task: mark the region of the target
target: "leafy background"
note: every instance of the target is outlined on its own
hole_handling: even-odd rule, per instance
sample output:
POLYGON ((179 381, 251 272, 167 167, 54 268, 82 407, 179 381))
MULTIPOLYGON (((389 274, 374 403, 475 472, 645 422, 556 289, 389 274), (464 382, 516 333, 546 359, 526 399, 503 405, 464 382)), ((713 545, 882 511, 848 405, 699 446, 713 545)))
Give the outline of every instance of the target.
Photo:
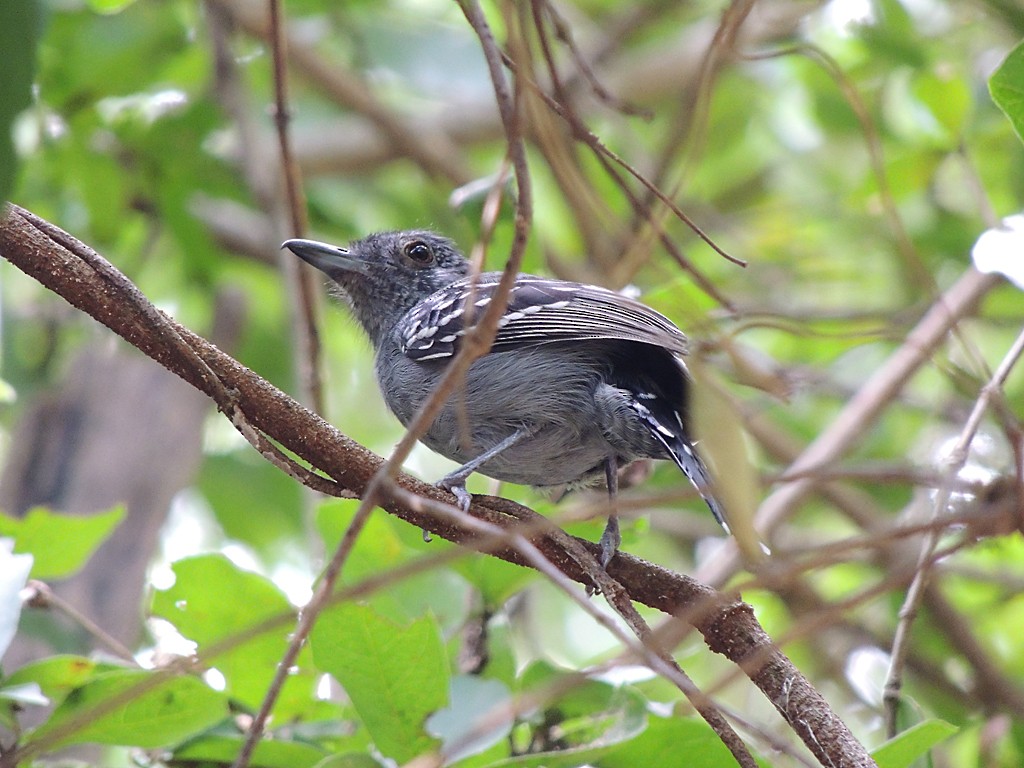
MULTIPOLYGON (((730 55, 711 46, 717 25, 745 4, 574 2, 556 9, 610 99, 597 97, 562 43, 555 50, 577 112, 599 139, 652 180, 746 269, 728 263, 663 211, 659 220, 715 293, 706 292, 642 226, 618 184, 552 114, 534 105, 529 132, 536 208, 525 270, 637 289, 693 337, 698 427, 739 514, 752 513, 792 461, 904 342, 917 319, 969 267, 972 244, 1024 199, 1024 54, 1024 11, 1005 1, 756 2, 730 55)), ((74 755, 95 764, 230 764, 321 564, 353 514, 355 501, 318 501, 262 460, 207 405, 20 273, 2 268, 3 453, 0 588, 2 747, 38 763, 65 746, 106 745, 74 755), (36 599, 18 615, 29 567, 36 599), (181 660, 197 650, 208 668, 195 670, 181 660)), ((298 392, 294 308, 276 245, 289 234, 272 120, 272 69, 262 5, 236 0, 22 2, 0 7, 6 71, 0 81, 0 120, 12 138, 0 144, 0 192, 97 248, 160 306, 281 387, 298 392)), ((469 553, 401 580, 385 574, 449 550, 379 512, 361 538, 343 577, 348 586, 384 574, 382 587, 323 615, 286 686, 254 766, 365 766, 407 761, 438 747, 457 765, 675 765, 731 765, 729 755, 666 682, 621 661, 615 641, 536 574, 469 553), (537 705, 483 727, 478 719, 528 691, 537 705)), ((447 2, 288 2, 292 136, 314 237, 342 241, 379 229, 430 226, 472 246, 486 211, 478 181, 500 170, 506 148, 478 42, 456 6, 447 2)), ((844 461, 818 471, 857 498, 858 517, 828 494, 817 494, 764 534, 792 579, 768 584, 733 573, 762 623, 871 749, 885 742, 880 696, 898 613, 922 542, 897 530, 928 519, 950 450, 983 386, 1020 331, 1024 302, 1014 285, 1001 283, 893 399, 844 461)), ((875 752, 883 766, 909 765, 926 750, 934 766, 1016 766, 1024 762, 1024 651, 1019 480, 1024 379, 1014 370, 974 443, 946 512, 961 522, 944 533, 926 602, 912 629, 898 741, 875 752)), ((624 549, 674 569, 705 576, 719 572, 722 536, 674 469, 663 466, 626 495, 630 510, 624 549)), ((342 311, 322 313, 327 417, 360 442, 385 455, 402 433, 376 395, 368 347, 342 311)), ((767 765, 797 765, 808 759, 767 702, 692 637, 675 649, 682 668, 750 726, 743 733, 767 765)), ((555 504, 526 488, 499 490, 561 520, 586 510, 585 494, 555 504)), ((528 5, 486 3, 500 42, 517 39, 528 5)), ((500 208, 488 262, 500 267, 512 234, 511 206, 500 208)), ((430 480, 447 471, 443 460, 418 449, 405 468, 430 480)), ((565 522, 570 531, 596 539, 602 521, 565 522)))

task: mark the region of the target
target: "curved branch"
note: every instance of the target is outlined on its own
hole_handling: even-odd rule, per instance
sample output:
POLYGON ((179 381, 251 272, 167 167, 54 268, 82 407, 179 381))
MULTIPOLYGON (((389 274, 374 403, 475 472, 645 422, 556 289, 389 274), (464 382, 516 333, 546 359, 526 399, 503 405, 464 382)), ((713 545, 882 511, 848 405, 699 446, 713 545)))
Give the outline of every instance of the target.
MULTIPOLYGON (((88 259, 91 249, 29 212, 11 204, 0 222, 0 255, 37 281, 104 325, 175 374, 224 405, 224 392, 230 393, 230 409, 240 413, 247 425, 329 475, 338 486, 361 496, 384 461, 199 336, 163 315, 157 328, 153 321, 155 309, 121 273, 98 273, 88 259), (110 284, 114 278, 124 283, 120 288, 110 284), (167 325, 175 330, 174 339, 166 331, 167 325)), ((632 599, 688 622, 702 634, 709 648, 737 664, 783 716, 813 754, 825 765, 874 766, 874 761, 828 704, 763 630, 749 605, 692 579, 620 552, 607 569, 632 599)), ((533 544, 557 568, 571 580, 587 585, 592 581, 573 555, 539 524, 537 513, 505 499, 476 496, 470 512, 474 517, 519 535, 527 527, 542 533, 530 535, 533 544)), ((480 532, 454 518, 432 513, 429 505, 410 505, 398 494, 382 491, 381 506, 389 513, 452 542, 479 550, 480 532)), ((405 491, 443 503, 451 499, 444 491, 401 474, 394 481, 405 491)), ((501 559, 529 567, 520 552, 510 545, 502 547, 483 547, 501 559)), ((598 545, 580 539, 578 543, 597 555, 598 545)))

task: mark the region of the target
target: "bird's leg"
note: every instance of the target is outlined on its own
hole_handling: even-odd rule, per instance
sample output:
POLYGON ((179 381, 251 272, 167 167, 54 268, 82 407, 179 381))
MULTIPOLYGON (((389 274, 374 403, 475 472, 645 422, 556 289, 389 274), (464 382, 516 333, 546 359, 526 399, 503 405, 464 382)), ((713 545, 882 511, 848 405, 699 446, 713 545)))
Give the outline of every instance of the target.
POLYGON ((463 512, 468 511, 472 499, 471 495, 465 488, 466 481, 470 475, 485 463, 530 435, 532 431, 522 426, 513 433, 448 475, 444 477, 435 484, 439 487, 450 491, 457 499, 458 505, 463 512))
POLYGON ((618 466, 615 456, 609 456, 605 461, 605 470, 609 501, 609 513, 606 526, 600 540, 600 564, 606 571, 608 565, 618 551, 621 540, 617 514, 617 496, 618 478, 617 474, 618 466))

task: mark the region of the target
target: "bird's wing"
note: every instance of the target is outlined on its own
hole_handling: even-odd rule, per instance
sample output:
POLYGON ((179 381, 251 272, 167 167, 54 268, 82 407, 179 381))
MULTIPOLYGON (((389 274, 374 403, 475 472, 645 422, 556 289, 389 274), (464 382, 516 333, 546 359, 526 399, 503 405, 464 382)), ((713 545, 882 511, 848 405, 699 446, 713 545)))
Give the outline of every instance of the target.
MULTIPOLYGON (((658 346, 680 354, 686 354, 687 343, 684 335, 671 321, 649 307, 612 291, 595 286, 521 275, 512 288, 504 314, 499 320, 492 351, 498 352, 541 343, 603 339, 625 340, 658 346)), ((459 340, 484 313, 498 284, 500 273, 485 273, 474 283, 471 278, 462 279, 432 294, 408 312, 398 324, 396 330, 401 350, 413 360, 443 359, 457 352, 459 340), (467 306, 472 306, 472 321, 467 326, 466 317, 467 306)))

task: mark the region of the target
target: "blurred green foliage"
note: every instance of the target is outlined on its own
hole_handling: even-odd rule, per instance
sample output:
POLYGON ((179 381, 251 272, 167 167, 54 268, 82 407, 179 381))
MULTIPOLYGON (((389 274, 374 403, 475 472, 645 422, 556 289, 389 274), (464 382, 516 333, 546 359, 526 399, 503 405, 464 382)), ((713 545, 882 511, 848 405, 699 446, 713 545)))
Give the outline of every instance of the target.
MULTIPOLYGON (((606 146, 653 179, 727 252, 748 262, 745 270, 726 262, 673 217, 657 214, 669 237, 733 309, 706 293, 643 228, 622 188, 552 114, 531 113, 550 133, 529 133, 535 215, 524 270, 636 287, 691 335, 704 380, 724 392, 703 438, 711 451, 730 450, 744 498, 761 499, 789 461, 767 442, 739 430, 761 420, 781 442, 802 447, 815 438, 896 348, 937 295, 968 268, 973 241, 999 218, 1020 210, 1024 192, 1021 14, 1012 3, 945 0, 755 4, 734 57, 701 81, 698 68, 724 7, 718 3, 634 3, 581 0, 558 9, 612 96, 650 111, 650 120, 627 114, 589 92, 564 46, 556 45, 562 75, 575 83, 573 106, 606 146), (717 449, 715 431, 748 437, 717 449)), ((0 3, 5 69, 0 84, 0 195, 14 183, 7 127, 17 151, 17 182, 9 197, 96 248, 185 326, 209 334, 222 290, 239 290, 248 308, 235 356, 276 385, 296 391, 289 297, 276 258, 283 235, 272 111, 271 52, 233 2, 68 0, 41 2, 45 25, 37 46, 35 4, 0 3), (26 110, 32 61, 37 61, 34 97, 26 110), (226 35, 212 17, 236 13, 226 35)), ((329 609, 291 674, 252 765, 337 767, 404 762, 437 744, 460 765, 731 765, 723 746, 665 682, 614 664, 619 646, 560 591, 529 571, 474 554, 433 565, 450 547, 376 511, 342 575, 345 590, 402 566, 416 573, 329 609), (499 738, 468 750, 456 725, 548 688, 559 692, 515 712, 499 738), (480 659, 460 674, 475 628, 480 659), (559 686, 576 671, 590 669, 585 686, 559 686), (440 710, 448 716, 431 732, 427 719, 440 710)), ((78 657, 52 656, 0 678, 1 724, 16 724, 20 712, 3 691, 34 683, 56 708, 44 725, 1 742, 32 745, 39 759, 60 745, 84 741, 149 749, 146 765, 228 765, 264 694, 294 622, 296 594, 309 595, 322 551, 332 552, 356 508, 350 500, 311 505, 292 480, 254 454, 221 420, 210 419, 190 513, 211 519, 229 556, 198 550, 172 564, 173 583, 154 590, 149 610, 196 646, 205 675, 159 676, 78 657), (104 700, 115 707, 84 725, 79 715, 104 700)), ((341 242, 379 229, 433 227, 471 247, 481 231, 482 193, 454 209, 448 202, 454 187, 499 172, 506 152, 478 42, 453 2, 285 2, 291 26, 291 134, 303 175, 312 236, 341 242), (447 175, 428 171, 328 86, 331 72, 361 81, 381 108, 433 148, 452 147, 459 166, 447 175), (326 76, 301 63, 299 53, 323 63, 326 76)), ((1021 329, 1024 298, 1008 283, 989 293, 977 316, 916 375, 843 466, 828 468, 849 480, 874 511, 875 531, 861 529, 816 495, 772 538, 777 556, 806 555, 845 537, 879 532, 927 506, 936 472, 985 381, 1021 329)), ((863 651, 888 651, 906 583, 890 561, 866 548, 843 552, 810 573, 817 605, 755 585, 745 593, 762 622, 870 749, 886 741, 878 716, 883 675, 863 651), (878 595, 843 608, 842 601, 878 586, 878 595)), ((881 749, 884 766, 910 765, 931 748, 937 765, 1008 767, 1024 763, 1024 713, 990 696, 979 666, 945 622, 926 612, 916 627, 906 690, 911 730, 881 749)), ((1020 533, 981 536, 946 560, 934 579, 1001 683, 1019 697, 1024 689, 1020 533)), ((2 377, 17 397, 0 411, 3 445, 14 442, 25 406, 65 375, 67 358, 98 332, 30 279, 3 266, 2 377)), ((626 550, 689 573, 714 556, 717 532, 674 468, 660 465, 644 485, 627 491, 626 550)), ((353 439, 386 455, 402 432, 375 392, 370 349, 348 316, 331 308, 322 317, 328 418, 353 439)), ((690 637, 676 655, 698 684, 778 740, 785 739, 775 710, 690 637)), ((1013 477, 1024 377, 1014 370, 1004 389, 1004 419, 987 420, 969 466, 972 480, 1013 477)), ((582 491, 557 504, 528 489, 503 487, 502 492, 556 518, 586 506, 582 491)), ((491 2, 484 5, 500 42, 521 25, 529 4, 491 2)), ((502 267, 511 240, 513 207, 506 197, 499 210, 487 264, 502 267)), ((444 460, 417 448, 405 468, 430 480, 447 471, 444 460)), ((796 759, 754 735, 748 738, 765 765, 795 765, 796 759)), ((601 520, 569 525, 572 532, 596 539, 601 520)), ((494 490, 479 476, 470 489, 494 490)))

